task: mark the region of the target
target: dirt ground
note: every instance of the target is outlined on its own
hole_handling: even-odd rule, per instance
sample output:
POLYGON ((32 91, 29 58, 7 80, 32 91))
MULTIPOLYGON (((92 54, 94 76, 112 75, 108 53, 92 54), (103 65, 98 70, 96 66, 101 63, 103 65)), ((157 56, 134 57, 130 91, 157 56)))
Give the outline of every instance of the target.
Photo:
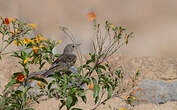
MULTIPOLYGON (((112 64, 112 68, 117 68, 121 66, 125 71, 126 74, 130 74, 134 72, 139 68, 142 68, 140 79, 140 81, 144 79, 145 78, 147 78, 155 80, 163 80, 167 82, 174 82, 177 76, 177 59, 173 58, 157 57, 133 57, 122 55, 116 55, 107 60, 112 64)), ((110 99, 105 105, 100 106, 97 110, 109 110, 109 105, 113 108, 121 108, 123 107, 129 110, 177 110, 177 102, 166 102, 168 103, 158 105, 154 104, 143 104, 132 107, 128 105, 123 101, 126 97, 122 96, 123 99, 117 98, 110 99)), ((7 82, 10 78, 10 77, 13 72, 21 70, 21 68, 19 65, 15 65, 17 61, 15 58, 11 57, 3 57, 3 58, 0 62, 0 76, 1 90, 3 89, 2 88, 7 82)), ((57 110, 58 104, 59 106, 59 101, 55 99, 48 99, 50 100, 45 100, 40 102, 40 104, 34 104, 33 107, 37 110, 57 110)), ((91 90, 87 92, 88 100, 87 104, 82 103, 80 100, 76 107, 80 107, 84 109, 82 110, 89 110, 94 107, 93 102, 94 102, 92 98, 93 93, 91 90)), ((49 65, 46 65, 47 69, 49 65)), ((35 71, 35 69, 32 70, 35 71)))

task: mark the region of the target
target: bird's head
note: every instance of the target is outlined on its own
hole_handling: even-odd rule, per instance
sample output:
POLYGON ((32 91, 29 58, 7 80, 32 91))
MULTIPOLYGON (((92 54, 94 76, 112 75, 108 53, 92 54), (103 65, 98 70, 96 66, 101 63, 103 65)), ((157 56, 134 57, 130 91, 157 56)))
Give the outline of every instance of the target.
POLYGON ((63 53, 66 54, 72 54, 75 49, 81 45, 79 44, 69 44, 65 46, 64 51, 63 53))

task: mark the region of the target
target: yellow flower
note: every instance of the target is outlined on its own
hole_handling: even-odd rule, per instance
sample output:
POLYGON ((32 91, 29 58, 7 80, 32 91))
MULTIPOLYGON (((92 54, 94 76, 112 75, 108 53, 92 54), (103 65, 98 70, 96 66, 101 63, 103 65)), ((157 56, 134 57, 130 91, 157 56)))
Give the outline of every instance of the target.
POLYGON ((29 43, 30 41, 33 45, 34 44, 34 40, 30 40, 29 38, 29 43))
POLYGON ((126 99, 130 98, 129 94, 126 98, 128 98, 126 99))
POLYGON ((38 46, 41 48, 46 47, 45 45, 40 45, 42 46, 38 46))
POLYGON ((30 57, 29 57, 24 60, 24 64, 25 64, 29 61, 30 57))
POLYGON ((119 110, 126 110, 126 108, 119 108, 119 110))
POLYGON ((37 35, 36 38, 36 42, 39 43, 40 41, 40 35, 37 35))
POLYGON ((37 25, 35 24, 27 24, 27 25, 32 27, 32 29, 36 29, 37 27, 37 25))
POLYGON ((110 26, 113 30, 115 27, 114 25, 110 25, 110 26))
POLYGON ((36 42, 38 43, 43 40, 43 41, 47 41, 47 39, 43 37, 39 34, 37 35, 36 36, 36 42))
POLYGON ((15 44, 18 46, 20 46, 22 42, 22 41, 21 39, 19 43, 19 41, 14 41, 14 45, 15 44))
POLYGON ((29 43, 29 39, 25 37, 23 41, 24 44, 28 44, 29 43))
POLYGON ((61 42, 62 44, 62 40, 58 40, 59 45, 61 42))
POLYGON ((27 44, 31 42, 34 44, 34 40, 31 40, 26 37, 25 37, 23 41, 24 44, 27 44))
POLYGON ((31 99, 32 98, 28 98, 26 104, 26 106, 30 103, 31 99))
POLYGON ((15 21, 17 20, 15 19, 9 19, 10 22, 15 21))
POLYGON ((141 68, 138 68, 137 72, 140 72, 141 70, 141 68))
POLYGON ((34 54, 37 54, 37 51, 40 49, 37 47, 33 46, 32 51, 33 49, 34 54))
POLYGON ((18 29, 14 29, 16 30, 13 32, 17 33, 18 31, 18 29))

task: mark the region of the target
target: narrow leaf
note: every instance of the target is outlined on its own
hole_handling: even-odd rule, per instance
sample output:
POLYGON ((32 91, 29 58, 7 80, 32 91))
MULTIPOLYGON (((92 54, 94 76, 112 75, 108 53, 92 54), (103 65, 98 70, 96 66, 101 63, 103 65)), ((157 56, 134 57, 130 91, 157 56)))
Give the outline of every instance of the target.
POLYGON ((66 106, 68 110, 70 108, 73 101, 73 98, 70 96, 69 96, 66 101, 66 106))

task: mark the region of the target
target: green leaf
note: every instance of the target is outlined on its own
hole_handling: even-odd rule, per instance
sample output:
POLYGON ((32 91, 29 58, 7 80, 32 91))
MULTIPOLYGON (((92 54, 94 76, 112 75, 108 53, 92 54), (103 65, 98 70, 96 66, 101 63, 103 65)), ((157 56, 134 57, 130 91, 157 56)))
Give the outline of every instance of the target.
POLYGON ((81 96, 82 101, 85 103, 87 102, 87 98, 84 94, 84 96, 81 96))
POLYGON ((0 56, 0 61, 2 58, 0 54, 0 56))
POLYGON ((127 36, 128 38, 133 36, 134 32, 132 32, 127 36))
POLYGON ((77 88, 72 88, 74 89, 70 90, 68 94, 71 95, 75 94, 77 90, 77 88))
POLYGON ((11 86, 14 84, 16 84, 16 80, 13 80, 9 82, 8 83, 5 87, 5 91, 11 86))
POLYGON ((92 60, 87 60, 86 64, 91 64, 89 63, 94 62, 94 60, 90 59, 92 60))
POLYGON ((100 68, 106 71, 106 70, 105 66, 101 65, 98 65, 97 68, 100 68))
POLYGON ((93 68, 91 67, 87 64, 84 64, 83 67, 84 68, 88 69, 86 70, 91 70, 93 68))
POLYGON ((11 56, 17 57, 21 59, 21 58, 18 54, 17 52, 14 52, 11 56))
POLYGON ((25 51, 21 51, 21 55, 24 60, 26 57, 26 52, 25 51))
POLYGON ((93 53, 89 53, 89 54, 91 58, 91 60, 95 61, 95 54, 93 53))
POLYGON ((101 69, 97 68, 96 67, 96 72, 97 74, 101 74, 102 73, 101 69))
POLYGON ((98 101, 99 97, 96 97, 95 100, 95 105, 98 101))
POLYGON ((66 105, 67 109, 70 109, 71 107, 72 101, 73 103, 73 98, 70 96, 69 95, 66 101, 66 105))
POLYGON ((51 89, 52 84, 53 84, 57 81, 53 80, 48 84, 48 89, 51 89))
POLYGON ((43 83, 48 84, 48 82, 43 78, 41 78, 33 76, 28 79, 31 79, 43 82, 43 83))
POLYGON ((78 95, 79 95, 84 103, 88 102, 87 101, 87 97, 85 95, 85 91, 83 90, 81 91, 79 91, 78 95))
POLYGON ((78 101, 78 100, 76 96, 72 96, 73 102, 71 103, 71 107, 75 105, 78 101))
POLYGON ((80 68, 79 66, 77 70, 78 72, 79 73, 82 71, 83 67, 84 66, 80 66, 80 68))
POLYGON ((41 64, 40 65, 39 69, 41 69, 44 65, 46 62, 44 62, 41 64))
POLYGON ((112 90, 110 86, 108 84, 107 88, 108 96, 107 94, 107 99, 111 98, 112 94, 112 90))
POLYGON ((115 74, 120 78, 121 76, 121 70, 116 70, 115 74))
POLYGON ((55 57, 57 57, 61 56, 61 54, 55 54, 55 57))
POLYGON ((93 80, 92 78, 94 86, 94 90, 93 97, 95 98, 99 97, 100 88, 98 83, 97 85, 97 81, 93 78, 93 80))

